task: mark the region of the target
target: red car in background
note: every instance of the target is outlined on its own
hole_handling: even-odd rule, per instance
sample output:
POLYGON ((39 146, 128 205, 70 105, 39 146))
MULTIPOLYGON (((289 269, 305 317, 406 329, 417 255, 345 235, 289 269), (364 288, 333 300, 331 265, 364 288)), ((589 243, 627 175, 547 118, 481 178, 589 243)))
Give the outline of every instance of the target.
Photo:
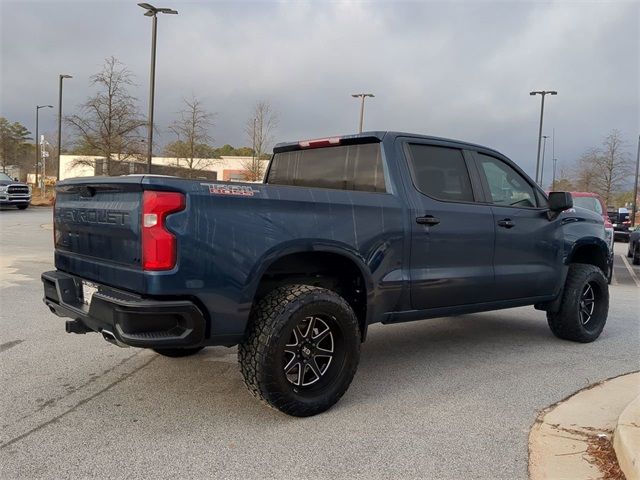
POLYGON ((604 221, 605 235, 605 239, 609 247, 610 259, 610 266, 609 281, 611 280, 612 268, 613 268, 614 230, 613 225, 608 215, 606 206, 602 198, 598 194, 589 192, 571 192, 573 200, 574 207, 583 208, 594 212, 602 216, 604 221))

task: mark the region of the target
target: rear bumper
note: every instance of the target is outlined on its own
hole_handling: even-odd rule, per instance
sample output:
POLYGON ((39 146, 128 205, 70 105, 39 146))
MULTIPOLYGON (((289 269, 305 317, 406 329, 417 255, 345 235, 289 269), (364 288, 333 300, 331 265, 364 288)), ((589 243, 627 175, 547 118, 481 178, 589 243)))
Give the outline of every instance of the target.
POLYGON ((190 300, 159 300, 145 298, 126 292, 102 285, 98 285, 98 289, 93 295, 89 305, 84 304, 83 297, 82 279, 59 271, 44 272, 41 277, 44 288, 44 302, 52 312, 61 317, 66 317, 80 322, 89 330, 103 333, 107 338, 107 332, 115 337, 116 343, 137 347, 156 348, 172 348, 200 346, 204 343, 206 321, 200 309, 190 300))

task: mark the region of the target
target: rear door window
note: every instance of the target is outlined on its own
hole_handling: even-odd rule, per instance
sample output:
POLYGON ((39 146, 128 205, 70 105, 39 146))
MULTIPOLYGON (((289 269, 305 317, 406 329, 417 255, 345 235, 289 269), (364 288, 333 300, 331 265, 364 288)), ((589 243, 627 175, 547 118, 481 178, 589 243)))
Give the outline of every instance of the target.
POLYGON ((409 144, 409 158, 414 184, 421 193, 439 200, 450 201, 473 202, 474 198, 469 173, 461 150, 457 149, 421 144, 409 144))
POLYGON ((267 183, 277 185, 283 185, 374 192, 386 192, 384 172, 379 142, 367 144, 350 145, 284 152, 275 154, 270 167, 267 183))

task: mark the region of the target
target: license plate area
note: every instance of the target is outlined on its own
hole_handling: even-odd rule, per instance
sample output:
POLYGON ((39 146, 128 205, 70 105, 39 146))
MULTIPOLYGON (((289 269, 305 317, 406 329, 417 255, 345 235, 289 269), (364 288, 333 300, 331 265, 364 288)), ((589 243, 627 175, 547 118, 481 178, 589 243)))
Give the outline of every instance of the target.
POLYGON ((98 290, 98 285, 90 282, 82 281, 82 290, 83 296, 82 301, 84 305, 89 306, 91 305, 91 301, 93 296, 98 290))

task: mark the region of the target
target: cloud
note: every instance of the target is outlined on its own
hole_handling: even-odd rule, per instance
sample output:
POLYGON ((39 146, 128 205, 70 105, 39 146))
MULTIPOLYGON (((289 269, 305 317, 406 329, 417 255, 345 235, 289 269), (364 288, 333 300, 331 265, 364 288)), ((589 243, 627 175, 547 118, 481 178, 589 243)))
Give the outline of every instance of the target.
MULTIPOLYGON (((556 152, 560 165, 568 165, 587 147, 598 144, 613 127, 621 130, 632 147, 640 128, 640 41, 640 7, 639 3, 413 2, 163 2, 181 11, 178 16, 159 17, 156 120, 163 131, 158 142, 172 140, 166 129, 180 107, 181 98, 196 95, 216 114, 215 143, 249 144, 242 128, 256 100, 269 99, 279 113, 278 141, 355 132, 358 119, 358 103, 349 94, 364 90, 377 94, 367 102, 365 129, 393 129, 458 138, 491 146, 504 152, 531 173, 534 169, 540 97, 529 97, 530 89, 557 89, 560 95, 549 100, 545 117, 545 135, 556 129, 556 152)), ((3 115, 32 127, 35 103, 57 103, 57 73, 71 73, 76 77, 65 85, 65 110, 70 112, 89 95, 88 76, 98 70, 103 58, 114 54, 133 71, 139 84, 134 93, 139 97, 142 111, 146 112, 149 54, 150 22, 133 2, 3 2, 2 7, 2 82, 0 89, 3 115)), ((42 118, 42 130, 55 130, 54 112, 42 118)))

